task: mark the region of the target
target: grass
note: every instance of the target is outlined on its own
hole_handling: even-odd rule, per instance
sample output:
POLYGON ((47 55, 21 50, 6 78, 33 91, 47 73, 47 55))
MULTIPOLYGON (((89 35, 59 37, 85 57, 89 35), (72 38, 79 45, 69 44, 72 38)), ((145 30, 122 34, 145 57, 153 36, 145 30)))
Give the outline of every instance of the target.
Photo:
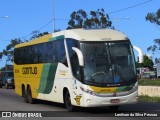
POLYGON ((142 101, 145 102, 156 102, 160 103, 160 97, 150 97, 146 95, 140 95, 142 96, 138 96, 138 100, 142 102, 142 101))
POLYGON ((154 80, 148 79, 140 79, 138 80, 138 84, 142 86, 160 86, 160 78, 154 80))

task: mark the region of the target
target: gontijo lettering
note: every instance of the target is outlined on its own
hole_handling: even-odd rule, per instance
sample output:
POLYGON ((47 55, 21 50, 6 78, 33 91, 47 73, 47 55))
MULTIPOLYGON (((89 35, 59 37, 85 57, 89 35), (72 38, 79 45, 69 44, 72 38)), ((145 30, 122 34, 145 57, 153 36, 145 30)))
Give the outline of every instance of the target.
POLYGON ((37 67, 23 67, 22 70, 22 74, 37 74, 37 67))

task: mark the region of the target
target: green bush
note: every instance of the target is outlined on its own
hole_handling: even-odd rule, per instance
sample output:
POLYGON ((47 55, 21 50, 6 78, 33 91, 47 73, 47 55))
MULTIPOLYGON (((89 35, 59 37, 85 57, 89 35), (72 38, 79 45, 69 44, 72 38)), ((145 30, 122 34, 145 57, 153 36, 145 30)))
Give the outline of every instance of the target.
POLYGON ((145 95, 140 95, 142 96, 138 96, 138 101, 149 102, 159 102, 160 104, 160 97, 152 97, 145 95))
POLYGON ((139 85, 144 86, 160 86, 160 79, 150 80, 152 79, 139 79, 138 82, 139 85))

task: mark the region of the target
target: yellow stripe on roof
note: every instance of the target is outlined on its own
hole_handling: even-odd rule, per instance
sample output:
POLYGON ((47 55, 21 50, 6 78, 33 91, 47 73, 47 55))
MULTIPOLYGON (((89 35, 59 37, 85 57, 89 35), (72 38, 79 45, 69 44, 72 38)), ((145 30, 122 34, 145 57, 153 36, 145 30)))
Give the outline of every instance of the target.
POLYGON ((17 48, 27 46, 36 44, 41 43, 43 43, 49 41, 49 40, 52 36, 52 34, 48 34, 46 35, 45 35, 36 39, 32 40, 31 41, 20 44, 17 45, 13 48, 17 48))

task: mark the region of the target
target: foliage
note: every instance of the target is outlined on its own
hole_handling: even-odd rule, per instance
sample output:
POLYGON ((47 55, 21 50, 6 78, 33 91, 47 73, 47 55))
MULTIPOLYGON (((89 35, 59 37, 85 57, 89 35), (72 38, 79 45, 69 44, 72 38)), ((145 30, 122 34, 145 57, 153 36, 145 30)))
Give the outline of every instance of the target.
POLYGON ((140 95, 142 96, 138 96, 138 100, 140 101, 147 102, 158 102, 159 104, 160 100, 160 97, 152 97, 145 95, 140 95))
POLYGON ((40 33, 40 31, 34 30, 36 31, 32 31, 31 35, 32 33, 32 37, 29 39, 31 40, 41 37, 50 33, 46 32, 40 33))
POLYGON ((57 32, 62 31, 60 29, 56 29, 55 28, 54 33, 57 32))
POLYGON ((2 67, 0 70, 3 71, 7 70, 6 69, 6 67, 2 67))
POLYGON ((152 60, 147 57, 149 56, 144 55, 144 58, 143 67, 147 67, 151 69, 152 69, 154 64, 152 60))
POLYGON ((156 23, 154 24, 160 25, 160 9, 158 9, 156 13, 148 13, 146 17, 146 20, 150 21, 152 23, 156 23))
POLYGON ((7 71, 5 70, 9 71, 13 71, 13 65, 8 65, 6 66, 1 68, 0 71, 7 71), (6 68, 7 66, 7 70, 6 68))
POLYGON ((71 19, 69 20, 67 29, 82 28, 89 28, 87 29, 92 28, 115 28, 113 27, 112 27, 112 23, 109 19, 109 16, 105 13, 104 9, 100 9, 102 10, 98 9, 97 11, 90 11, 90 15, 87 14, 84 10, 80 9, 80 10, 72 12, 72 14, 70 16, 71 19))
MULTIPOLYGON (((156 13, 148 13, 146 17, 146 20, 149 21, 154 24, 158 26, 160 26, 160 9, 158 9, 156 13)), ((154 45, 148 47, 147 50, 150 51, 155 52, 160 51, 160 38, 158 38, 154 40, 154 45)))
POLYGON ((6 50, 5 48, 2 53, 3 53, 4 56, 7 56, 7 60, 9 61, 13 61, 13 54, 14 46, 23 42, 22 41, 20 38, 14 38, 16 39, 12 39, 9 45, 6 46, 6 50))
POLYGON ((148 79, 140 79, 138 80, 138 84, 142 86, 160 86, 160 79, 159 78, 154 80, 148 79))
POLYGON ((0 52, 0 58, 1 60, 3 56, 3 52, 0 52))
POLYGON ((150 59, 149 58, 147 55, 144 55, 143 58, 144 59, 143 63, 139 64, 140 63, 136 62, 136 67, 147 67, 152 70, 153 69, 153 65, 154 65, 153 61, 150 59))
POLYGON ((7 45, 5 49, 1 52, 0 53, 0 58, 1 60, 3 56, 6 56, 7 57, 7 61, 13 61, 13 54, 14 46, 21 43, 30 41, 30 40, 38 38, 44 35, 48 34, 48 32, 45 32, 41 33, 38 31, 34 31, 30 34, 32 34, 31 38, 28 40, 23 41, 21 38, 10 39, 12 40, 10 41, 9 45, 7 45))

